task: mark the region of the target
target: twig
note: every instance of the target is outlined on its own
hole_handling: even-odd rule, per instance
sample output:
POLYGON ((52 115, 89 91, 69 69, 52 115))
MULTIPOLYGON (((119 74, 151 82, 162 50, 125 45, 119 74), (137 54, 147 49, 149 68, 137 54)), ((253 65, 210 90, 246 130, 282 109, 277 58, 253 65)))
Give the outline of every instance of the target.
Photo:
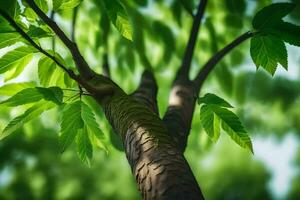
POLYGON ((233 49, 240 44, 246 40, 252 37, 255 33, 248 31, 237 38, 233 41, 218 52, 211 58, 209 60, 199 72, 196 77, 194 81, 195 87, 196 87, 196 91, 199 91, 203 84, 206 79, 210 73, 214 68, 219 61, 227 54, 233 49))
POLYGON ((92 71, 85 60, 80 53, 77 44, 71 41, 66 35, 58 26, 55 22, 48 17, 36 4, 33 0, 26 0, 26 1, 38 16, 51 28, 70 51, 75 62, 77 68, 79 72, 83 77, 83 78, 88 80, 94 77, 96 73, 92 71))

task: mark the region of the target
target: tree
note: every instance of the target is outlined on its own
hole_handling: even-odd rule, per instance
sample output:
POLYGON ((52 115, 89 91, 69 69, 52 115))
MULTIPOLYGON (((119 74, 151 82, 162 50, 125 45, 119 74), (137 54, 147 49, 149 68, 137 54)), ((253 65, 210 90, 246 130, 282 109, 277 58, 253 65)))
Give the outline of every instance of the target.
MULTIPOLYGON (((215 53, 203 66, 192 80, 190 77, 191 65, 199 30, 208 2, 204 0, 200 1, 195 15, 190 1, 175 1, 175 6, 184 8, 191 16, 193 20, 192 26, 181 64, 174 78, 170 93, 168 109, 161 119, 159 115, 157 97, 158 87, 154 74, 154 69, 147 56, 143 36, 143 30, 138 29, 137 24, 144 23, 133 2, 120 1, 94 1, 94 6, 98 8, 101 13, 100 23, 102 40, 104 46, 102 75, 94 68, 92 69, 82 55, 75 40, 75 30, 80 0, 55 0, 51 1, 41 0, 8 1, 0 0, 1 30, 0 48, 7 47, 19 42, 23 44, 5 54, 0 60, 0 71, 9 80, 19 76, 35 54, 40 54, 38 70, 40 86, 30 83, 7 84, 1 88, 12 96, 0 104, 11 107, 31 105, 23 114, 13 119, 2 132, 0 138, 5 138, 25 123, 46 111, 58 106, 62 109, 61 130, 59 141, 62 152, 76 139, 79 157, 85 162, 90 163, 93 152, 93 146, 99 146, 105 148, 104 136, 97 123, 94 112, 102 108, 107 119, 115 131, 121 137, 125 152, 140 191, 144 199, 205 199, 183 154, 186 147, 196 103, 201 104, 201 124, 213 142, 218 140, 221 127, 239 145, 253 152, 251 141, 247 133, 236 115, 231 110, 232 106, 225 100, 213 94, 209 93, 200 98, 198 96, 208 76, 215 68, 222 58, 247 39, 251 39, 250 54, 257 68, 261 67, 274 76, 278 63, 287 69, 287 53, 284 42, 299 46, 300 42, 298 36, 300 32, 300 27, 281 20, 294 9, 295 5, 290 3, 281 3, 273 4, 264 8, 256 14, 252 21, 253 30, 245 32, 224 47, 219 51, 217 43, 212 45, 215 53), (119 84, 113 81, 110 74, 108 40, 110 29, 109 20, 114 25, 124 38, 124 45, 135 48, 144 67, 139 87, 130 95, 126 94, 119 84), (71 40, 66 34, 55 22, 55 16, 66 9, 73 9, 71 40), (68 62, 55 50, 56 36, 69 49, 76 68, 70 67, 68 62), (42 47, 40 41, 44 38, 52 38, 52 49, 42 47), (79 93, 70 97, 64 97, 67 93, 74 91, 79 93), (51 9, 50 17, 46 14, 49 10, 48 5, 51 9), (135 27, 131 25, 130 16, 135 27)), ((154 26, 170 48, 174 44, 168 40, 169 30, 163 23, 156 21, 154 26)), ((232 10, 236 5, 243 10, 245 5, 237 2, 226 1, 227 6, 232 10)), ((233 15, 227 17, 233 19, 239 17, 240 12, 232 11, 233 15)), ((208 21, 207 25, 214 36, 214 26, 208 21)), ((164 56, 166 60, 171 56, 170 52, 166 52, 164 56)))

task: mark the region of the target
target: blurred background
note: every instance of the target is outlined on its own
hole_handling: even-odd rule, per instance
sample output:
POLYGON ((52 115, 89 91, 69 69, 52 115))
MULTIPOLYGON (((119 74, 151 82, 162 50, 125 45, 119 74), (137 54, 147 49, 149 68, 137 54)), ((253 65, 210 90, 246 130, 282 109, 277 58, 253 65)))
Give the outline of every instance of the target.
MULTIPOLYGON (((205 84, 201 96, 207 92, 214 93, 230 102, 252 138, 254 149, 254 155, 236 145, 227 135, 223 134, 217 143, 213 143, 206 135, 200 125, 199 107, 196 107, 188 147, 185 154, 207 200, 300 200, 300 192, 300 49, 287 44, 288 51, 289 71, 279 69, 273 78, 263 70, 257 70, 251 59, 248 40, 234 50, 220 62, 205 84)), ((136 186, 119 139, 113 132, 105 120, 101 111, 96 109, 98 122, 107 139, 107 151, 95 150, 91 167, 79 161, 74 145, 61 155, 58 146, 59 118, 58 110, 52 110, 30 122, 10 136, 0 141, 0 200, 69 199, 105 199, 109 200, 140 199, 136 186)), ((176 70, 179 66, 187 42, 192 21, 191 13, 195 11, 199 0, 122 0, 131 18, 134 29, 134 41, 131 42, 121 37, 115 28, 107 23, 107 19, 97 5, 99 0, 84 0, 79 8, 76 25, 76 38, 82 53, 94 69, 100 73, 103 62, 102 56, 107 53, 113 79, 128 93, 132 92, 137 86, 144 66, 150 65, 154 68, 159 87, 159 102, 160 114, 163 115, 167 105, 169 89, 176 70)), ((191 77, 194 77, 203 64, 218 50, 241 34, 251 29, 251 20, 257 11, 275 1, 267 0, 210 0, 194 55, 191 77)), ((32 61, 23 74, 10 82, 37 81, 37 62, 32 61)), ((22 108, 12 109, 0 107, 0 130, 4 128, 10 119, 22 112, 22 108)), ((68 34, 71 29, 72 11, 64 11, 56 15, 55 19, 68 34)), ((297 5, 295 11, 284 20, 300 25, 300 0, 293 0, 297 5)), ((61 43, 57 39, 57 51, 72 65, 71 57, 61 43)), ((51 40, 40 41, 44 48, 51 49, 51 40)), ((4 85, 4 77, 0 76, 0 86, 4 85)), ((9 50, 1 49, 0 56, 9 50)), ((0 88, 1 100, 5 97, 0 88)))

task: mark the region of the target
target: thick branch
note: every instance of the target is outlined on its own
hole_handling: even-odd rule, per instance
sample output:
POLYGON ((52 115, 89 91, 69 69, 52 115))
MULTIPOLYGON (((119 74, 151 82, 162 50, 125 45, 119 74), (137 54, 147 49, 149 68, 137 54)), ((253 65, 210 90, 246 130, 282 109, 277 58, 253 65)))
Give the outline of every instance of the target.
POLYGON ((199 31, 201 22, 203 17, 207 2, 207 0, 201 0, 201 2, 199 4, 196 16, 195 15, 190 35, 189 40, 187 45, 182 63, 180 68, 177 73, 177 77, 179 76, 183 76, 188 77, 188 75, 191 65, 193 54, 199 31))
POLYGON ((157 114, 159 114, 157 103, 157 95, 158 89, 155 77, 153 75, 150 71, 146 70, 143 73, 138 89, 132 94, 134 98, 142 103, 152 110, 154 112, 157 114))
POLYGON ((33 0, 26 0, 26 1, 38 16, 50 27, 61 40, 66 46, 70 51, 75 62, 77 69, 84 79, 89 79, 93 78, 95 74, 89 67, 87 63, 84 59, 80 53, 76 43, 72 42, 53 20, 52 20, 37 6, 33 0))
POLYGON ((254 33, 250 31, 248 31, 237 38, 214 55, 204 66, 199 72, 196 77, 194 81, 197 93, 199 93, 200 90, 204 82, 207 78, 210 73, 214 68, 219 61, 228 53, 244 41, 250 38, 254 35, 254 33))
POLYGON ((203 17, 207 2, 207 0, 202 0, 199 4, 196 16, 195 16, 189 39, 181 66, 177 72, 176 76, 173 83, 169 99, 169 105, 163 119, 164 123, 167 127, 168 131, 173 137, 178 144, 179 148, 184 152, 186 145, 187 141, 187 137, 189 133, 196 99, 196 94, 195 89, 193 83, 189 78, 189 73, 196 42, 201 23, 203 17))

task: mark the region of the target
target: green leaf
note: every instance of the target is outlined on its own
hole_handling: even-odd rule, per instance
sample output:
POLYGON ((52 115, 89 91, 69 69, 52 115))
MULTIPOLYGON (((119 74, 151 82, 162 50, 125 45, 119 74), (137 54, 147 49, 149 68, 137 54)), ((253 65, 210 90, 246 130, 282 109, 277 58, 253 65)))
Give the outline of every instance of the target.
MULTIPOLYGON (((4 56, 0 58, 0 74, 2 74, 14 68, 19 68, 24 69, 24 68, 28 63, 32 57, 32 54, 36 52, 33 48, 28 47, 24 46, 22 46, 18 48, 8 52, 4 56)), ((20 73, 20 71, 17 72, 20 73)))
POLYGON ((81 116, 82 109, 81 105, 81 101, 77 101, 66 105, 62 112, 61 129, 61 133, 59 139, 60 148, 63 153, 67 147, 72 143, 78 132, 78 131, 84 127, 84 123, 81 116))
POLYGON ((51 102, 43 101, 37 103, 27 110, 21 115, 15 118, 11 121, 9 123, 4 129, 2 133, 0 135, 0 139, 2 139, 15 131, 29 121, 40 116, 43 112, 52 108, 55 107, 55 104, 51 102))
MULTIPOLYGON (((45 56, 42 56, 38 64, 38 75, 40 82, 41 85, 45 87, 54 86, 67 87, 71 87, 74 82, 75 81, 71 80, 69 76, 66 76, 64 71, 59 67, 58 67, 56 63, 49 58, 45 56)), ((57 54, 55 54, 57 59, 65 65, 65 64, 62 58, 57 54)))
POLYGON ((239 145, 244 148, 245 148, 249 149, 253 154, 253 150, 251 140, 241 123, 239 119, 234 113, 227 109, 219 106, 217 105, 204 105, 201 109, 201 117, 200 115, 201 122, 205 130, 209 136, 213 141, 217 141, 219 137, 220 133, 220 122, 222 125, 222 127, 225 132, 239 145))
POLYGON ((214 94, 210 93, 208 93, 203 97, 199 98, 198 103, 199 104, 203 103, 209 105, 217 105, 222 107, 233 108, 228 102, 214 94))
POLYGON ((279 23, 275 26, 271 28, 266 30, 265 32, 269 33, 274 34, 280 38, 284 41, 292 45, 299 46, 300 48, 300 27, 290 23, 281 21, 280 23, 279 23))
POLYGON ((53 0, 53 9, 56 11, 61 10, 72 9, 78 6, 83 0, 53 0))
POLYGON ((49 12, 48 11, 48 5, 46 0, 34 0, 37 6, 45 13, 49 12))
POLYGON ((132 26, 129 19, 128 15, 125 9, 122 5, 118 0, 105 0, 103 1, 107 12, 110 19, 114 25, 121 34, 122 36, 131 41, 132 41, 132 37, 133 33, 132 26))
POLYGON ((28 88, 21 91, 16 94, 8 99, 2 102, 1 103, 1 104, 6 106, 13 107, 31 103, 37 102, 43 99, 47 101, 52 101, 53 103, 60 104, 62 103, 63 93, 61 89, 57 87, 47 88, 43 88, 37 87, 35 88, 28 88))
POLYGON ((295 7, 295 4, 289 3, 275 3, 263 8, 263 9, 258 12, 257 13, 254 17, 252 23, 253 28, 260 30, 260 29, 274 26, 275 25, 281 21, 281 19, 287 15, 291 12, 292 12, 295 7))
POLYGON ((211 110, 208 105, 205 105, 201 107, 200 114, 200 119, 203 127, 210 138, 216 143, 220 135, 220 123, 219 119, 211 110))
POLYGON ((195 7, 194 2, 190 0, 179 0, 179 1, 185 10, 192 16, 194 15, 193 12, 193 11, 195 7))
POLYGON ((16 43, 20 41, 21 41, 21 36, 19 34, 15 33, 0 33, 0 49, 6 47, 7 47, 16 43))
POLYGON ((225 132, 227 132, 234 141, 242 147, 249 149, 253 154, 253 152, 252 143, 250 138, 241 123, 238 117, 232 112, 224 108, 217 107, 215 106, 211 106, 211 108, 215 114, 219 117, 222 124, 222 127, 225 132))
POLYGON ((27 88, 30 88, 35 87, 36 84, 33 82, 23 82, 21 83, 13 83, 4 85, 1 87, 0 88, 0 95, 5 96, 11 96, 27 88))
POLYGON ((18 0, 0 0, 0 9, 4 11, 8 14, 13 18, 16 20, 18 20, 20 16, 20 7, 17 1, 18 0))
POLYGON ((86 126, 88 131, 92 134, 96 136, 100 141, 103 141, 104 139, 104 134, 100 129, 98 123, 97 124, 95 116, 92 110, 88 105, 83 102, 82 101, 81 107, 82 105, 82 118, 86 126))
POLYGON ((27 33, 31 38, 38 38, 36 39, 42 38, 49 37, 53 36, 53 33, 48 30, 47 31, 42 28, 31 25, 30 24, 29 29, 27 33))
POLYGON ((89 134, 86 126, 84 126, 84 128, 79 130, 77 136, 77 141, 76 139, 77 145, 77 149, 78 155, 81 161, 88 164, 90 167, 90 163, 93 156, 93 147, 90 138, 89 139, 89 134))
POLYGON ((0 33, 16 33, 15 29, 7 22, 7 20, 0 15, 0 33))
POLYGON ((17 77, 24 71, 25 67, 29 64, 33 57, 33 54, 29 54, 22 59, 16 64, 15 64, 13 68, 7 72, 6 71, 4 82, 8 81, 17 77))
POLYGON ((287 51, 284 42, 279 38, 275 36, 271 35, 260 35, 253 37, 251 40, 250 53, 253 60, 257 67, 258 68, 261 66, 266 70, 273 76, 277 68, 278 63, 279 63, 286 69, 288 68, 287 55, 287 51))

